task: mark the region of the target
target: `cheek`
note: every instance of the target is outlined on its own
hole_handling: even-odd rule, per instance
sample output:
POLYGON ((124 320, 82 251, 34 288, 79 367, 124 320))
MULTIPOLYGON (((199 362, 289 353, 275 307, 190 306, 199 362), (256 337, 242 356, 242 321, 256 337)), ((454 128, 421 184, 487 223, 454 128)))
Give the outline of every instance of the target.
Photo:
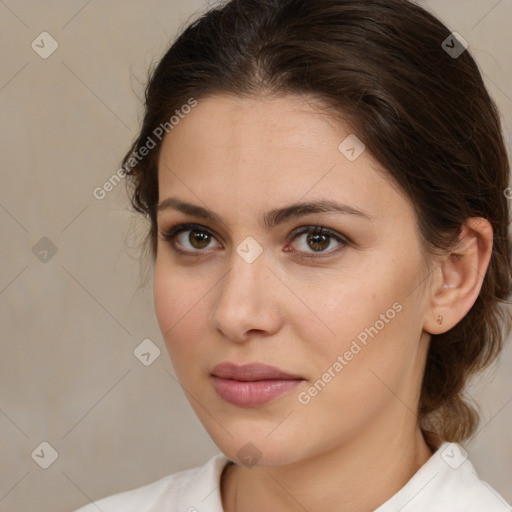
POLYGON ((171 255, 167 254, 165 246, 157 256, 155 264, 153 283, 153 296, 156 314, 162 333, 172 335, 189 316, 196 314, 197 307, 208 292, 209 281, 207 276, 202 276, 199 270, 191 273, 190 269, 182 268, 174 263, 171 255))
POLYGON ((398 288, 384 280, 367 287, 347 286, 342 290, 333 290, 329 297, 317 297, 321 319, 336 333, 324 337, 325 328, 319 326, 318 321, 313 324, 302 322, 298 328, 302 331, 299 338, 305 346, 300 358, 308 363, 309 372, 308 381, 297 398, 304 423, 311 429, 315 429, 315 421, 322 417, 327 424, 325 428, 326 440, 336 438, 339 432, 349 433, 396 399, 392 391, 397 392, 407 404, 411 399, 399 392, 404 381, 408 381, 407 389, 414 390, 417 382, 414 362, 417 352, 415 310, 398 288))
POLYGON ((385 259, 381 257, 378 261, 367 262, 364 272, 358 272, 357 276, 343 274, 324 276, 312 285, 303 283, 295 288, 296 293, 302 300, 303 304, 297 304, 297 308, 287 308, 288 322, 294 326, 297 340, 302 340, 305 350, 303 357, 310 361, 311 367, 316 369, 316 374, 309 377, 318 378, 337 362, 340 355, 343 359, 341 373, 350 374, 352 382, 374 377, 362 376, 360 369, 364 367, 368 373, 368 368, 385 369, 386 373, 394 373, 393 367, 402 368, 413 355, 422 330, 418 330, 421 323, 420 313, 421 307, 415 293, 411 293, 417 285, 419 278, 412 260, 408 262, 403 260, 398 264, 395 258, 385 259))
POLYGON ((166 333, 171 330, 173 325, 178 319, 177 312, 181 306, 176 292, 177 288, 170 280, 167 273, 163 271, 162 266, 157 260, 155 267, 153 283, 153 296, 156 316, 159 324, 160 329, 164 338, 167 338, 166 333))
POLYGON ((191 280, 190 275, 185 275, 176 267, 167 270, 165 266, 156 262, 153 286, 153 296, 156 316, 160 329, 173 363, 193 356, 195 352, 200 352, 205 338, 205 322, 207 317, 206 304, 206 296, 208 292, 208 281, 198 278, 191 280))
POLYGON ((301 323, 299 339, 315 339, 322 345, 331 347, 355 336, 363 329, 378 320, 380 315, 388 310, 401 294, 396 282, 397 278, 390 269, 385 274, 380 265, 376 262, 368 265, 366 271, 346 271, 326 272, 325 269, 318 270, 316 275, 307 280, 289 282, 294 293, 290 298, 290 304, 282 308, 291 324, 301 323))

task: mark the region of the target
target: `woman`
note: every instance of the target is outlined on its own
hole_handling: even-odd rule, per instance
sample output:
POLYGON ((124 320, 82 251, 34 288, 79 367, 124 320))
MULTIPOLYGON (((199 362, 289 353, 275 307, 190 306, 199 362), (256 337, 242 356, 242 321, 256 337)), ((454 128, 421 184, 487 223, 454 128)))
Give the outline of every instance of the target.
POLYGON ((140 135, 123 162, 133 188, 132 205, 151 220, 148 240, 154 263, 154 299, 158 321, 177 375, 193 409, 221 452, 201 467, 183 471, 143 487, 101 500, 80 510, 248 512, 270 510, 303 511, 464 511, 509 512, 511 508, 491 486, 480 480, 460 443, 475 433, 479 416, 463 393, 469 378, 495 360, 510 329, 511 249, 507 196, 509 169, 498 116, 464 40, 419 6, 404 0, 234 0, 212 10, 186 28, 156 67, 147 86, 145 116, 140 135))

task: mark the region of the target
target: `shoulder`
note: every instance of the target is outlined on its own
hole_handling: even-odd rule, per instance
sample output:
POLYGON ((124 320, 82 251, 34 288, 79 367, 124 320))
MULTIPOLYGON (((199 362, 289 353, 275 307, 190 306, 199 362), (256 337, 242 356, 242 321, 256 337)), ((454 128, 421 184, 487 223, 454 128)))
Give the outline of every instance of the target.
POLYGON ((460 512, 511 512, 512 508, 497 491, 479 477, 465 450, 458 443, 443 443, 427 462, 423 465, 405 486, 388 501, 374 512, 390 512, 398 510, 421 512, 452 512, 456 510, 460 512))
POLYGON ((207 505, 212 512, 222 512, 221 500, 219 486, 220 476, 229 459, 220 452, 203 465, 172 474, 144 486, 107 497, 91 503, 74 512, 96 512, 100 510, 104 512, 159 512, 163 510, 170 512, 178 511, 185 512, 203 509, 207 505))

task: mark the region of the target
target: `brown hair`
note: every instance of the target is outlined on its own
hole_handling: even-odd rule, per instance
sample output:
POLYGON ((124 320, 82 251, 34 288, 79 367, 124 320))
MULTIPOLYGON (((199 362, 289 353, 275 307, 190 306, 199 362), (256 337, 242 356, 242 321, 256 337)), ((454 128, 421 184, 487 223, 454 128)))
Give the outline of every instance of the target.
POLYGON ((414 3, 403 0, 233 0, 209 11, 185 28, 151 74, 146 91, 145 115, 141 132, 123 162, 128 175, 133 207, 151 221, 148 236, 154 258, 157 250, 158 155, 161 141, 155 135, 155 128, 163 126, 170 132, 169 118, 192 98, 197 100, 219 92, 241 96, 305 94, 321 99, 331 113, 342 118, 410 199, 417 212, 419 231, 427 253, 451 247, 469 217, 485 217, 492 225, 494 233, 492 257, 479 296, 469 313, 450 331, 431 337, 419 404, 418 419, 428 444, 435 450, 443 440, 460 442, 474 434, 479 420, 478 412, 463 394, 470 376, 493 363, 511 326, 510 308, 504 307, 511 292, 511 240, 508 232, 509 207, 505 193, 509 177, 509 166, 497 108, 487 92, 477 65, 467 50, 458 56, 449 53, 449 47, 464 50, 443 23, 414 3), (129 160, 152 138, 157 147, 136 163, 129 160))

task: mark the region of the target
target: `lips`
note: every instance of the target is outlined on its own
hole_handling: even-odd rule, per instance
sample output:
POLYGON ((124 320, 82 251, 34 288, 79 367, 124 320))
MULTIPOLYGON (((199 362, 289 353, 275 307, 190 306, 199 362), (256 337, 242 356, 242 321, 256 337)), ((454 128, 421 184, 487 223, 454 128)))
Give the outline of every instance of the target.
POLYGON ((226 362, 228 363, 221 363, 214 367, 211 373, 214 376, 222 378, 248 382, 266 380, 302 380, 302 377, 284 372, 278 368, 264 364, 254 363, 239 366, 233 363, 226 362))
POLYGON ((226 402, 239 407, 254 407, 262 405, 292 390, 303 381, 302 377, 285 372, 275 367, 258 363, 247 364, 241 366, 231 363, 221 363, 213 368, 211 375, 214 387, 218 395, 226 402))

